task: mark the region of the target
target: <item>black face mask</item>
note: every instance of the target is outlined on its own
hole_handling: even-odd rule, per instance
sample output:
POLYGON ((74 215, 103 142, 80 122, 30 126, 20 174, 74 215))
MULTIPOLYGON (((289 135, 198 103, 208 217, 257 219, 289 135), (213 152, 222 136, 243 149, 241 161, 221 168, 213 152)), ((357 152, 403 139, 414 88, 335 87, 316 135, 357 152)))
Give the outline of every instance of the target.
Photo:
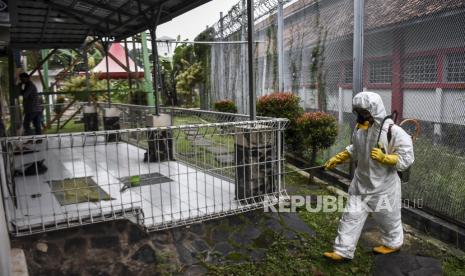
POLYGON ((365 122, 369 120, 369 117, 365 117, 364 115, 358 114, 357 115, 357 123, 363 124, 365 122))

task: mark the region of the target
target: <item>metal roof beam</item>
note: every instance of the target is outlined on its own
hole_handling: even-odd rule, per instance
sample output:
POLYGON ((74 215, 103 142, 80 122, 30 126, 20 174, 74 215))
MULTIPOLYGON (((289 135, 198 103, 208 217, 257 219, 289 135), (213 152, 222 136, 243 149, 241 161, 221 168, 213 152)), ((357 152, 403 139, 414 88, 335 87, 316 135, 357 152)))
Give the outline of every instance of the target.
MULTIPOLYGON (((88 12, 77 10, 73 7, 71 6, 67 6, 56 3, 49 0, 45 1, 53 8, 59 9, 61 11, 65 10, 66 11, 75 15, 76 16, 82 16, 88 18, 94 19, 95 21, 95 15, 93 15, 90 11, 88 12)), ((119 22, 112 20, 106 17, 105 18, 106 22, 110 23, 110 24, 118 26, 119 22)))
POLYGON ((122 7, 126 5, 127 5, 128 2, 127 2, 120 7, 118 8, 114 8, 108 5, 93 1, 85 0, 78 0, 78 2, 81 2, 90 5, 92 5, 99 8, 104 9, 110 12, 117 13, 121 15, 123 15, 127 17, 131 17, 135 15, 132 14, 127 12, 120 8, 122 7))
POLYGON ((34 41, 29 42, 17 41, 19 42, 14 42, 10 44, 11 48, 18 49, 49 49, 55 47, 59 44, 60 45, 60 49, 67 49, 79 47, 82 45, 82 40, 76 41, 57 41, 53 40, 55 41, 45 41, 40 44, 36 43, 34 43, 34 41))
MULTIPOLYGON (((157 10, 161 9, 164 4, 170 0, 165 0, 158 3, 156 3, 148 7, 141 12, 139 12, 139 14, 127 20, 120 25, 110 30, 112 34, 114 31, 119 29, 140 18, 143 17, 147 20, 146 16, 144 15, 148 12, 151 12, 157 5, 157 10)), ((149 23, 154 24, 154 22, 146 22, 149 23)))
MULTIPOLYGON (((75 14, 70 12, 66 9, 63 9, 56 6, 51 6, 51 8, 73 18, 73 19, 90 28, 94 31, 99 32, 103 34, 106 34, 106 31, 100 28, 102 27, 95 25, 85 21, 75 14)), ((53 3, 49 1, 51 0, 45 0, 45 2, 48 6, 50 2, 51 4, 53 3)))
POLYGON ((45 32, 46 27, 48 23, 50 12, 50 7, 48 7, 45 18, 45 20, 42 27, 41 34, 39 41, 39 43, 42 42, 43 37, 45 32))

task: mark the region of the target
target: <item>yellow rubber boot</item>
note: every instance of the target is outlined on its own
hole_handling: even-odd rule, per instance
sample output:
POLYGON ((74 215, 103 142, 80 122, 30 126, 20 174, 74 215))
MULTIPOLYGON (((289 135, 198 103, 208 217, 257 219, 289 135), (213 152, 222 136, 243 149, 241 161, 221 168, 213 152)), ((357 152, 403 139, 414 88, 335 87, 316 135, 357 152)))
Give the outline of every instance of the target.
POLYGON ((343 262, 350 261, 350 259, 345 258, 334 252, 325 252, 323 255, 323 256, 332 261, 339 262, 343 262))
POLYGON ((377 246, 379 247, 374 247, 373 250, 375 253, 382 254, 389 254, 397 252, 400 250, 400 246, 399 248, 392 248, 385 246, 377 246))

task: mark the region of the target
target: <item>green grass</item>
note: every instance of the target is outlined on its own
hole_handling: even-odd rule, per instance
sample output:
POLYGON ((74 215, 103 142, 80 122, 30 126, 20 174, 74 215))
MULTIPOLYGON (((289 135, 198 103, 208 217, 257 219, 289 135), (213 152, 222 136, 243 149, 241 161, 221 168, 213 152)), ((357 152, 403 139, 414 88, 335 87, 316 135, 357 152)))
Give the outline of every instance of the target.
POLYGON ((423 139, 419 139, 415 145, 415 162, 412 167, 410 179, 408 184, 403 185, 403 194, 404 198, 415 199, 422 199, 425 206, 458 220, 465 222, 465 158, 460 153, 456 152, 445 146, 433 145, 429 140, 423 139))
MULTIPOLYGON (((66 124, 65 127, 64 127, 57 132, 57 130, 56 126, 53 126, 45 131, 45 134, 50 134, 65 133, 84 132, 84 124, 81 123, 77 124, 73 121, 75 120, 72 120, 66 124)), ((63 123, 62 121, 61 124, 63 123)))
MULTIPOLYGON (((300 242, 289 241, 278 235, 274 235, 273 239, 269 244, 266 259, 260 263, 253 263, 249 262, 238 264, 232 264, 213 266, 208 266, 210 275, 371 275, 373 267, 374 255, 358 247, 352 262, 344 264, 334 264, 322 258, 322 253, 331 249, 337 232, 337 228, 339 223, 340 213, 310 213, 303 209, 298 211, 301 217, 310 227, 316 231, 316 237, 312 238, 301 236, 300 242)), ((437 247, 426 242, 421 242, 415 247, 422 247, 421 254, 417 255, 430 256, 438 259, 443 263, 444 275, 465 275, 465 259, 454 256, 450 253, 442 251, 437 247)), ((308 189, 308 179, 296 174, 287 174, 285 183, 299 194, 308 195, 319 195, 330 194, 326 189, 308 189)))

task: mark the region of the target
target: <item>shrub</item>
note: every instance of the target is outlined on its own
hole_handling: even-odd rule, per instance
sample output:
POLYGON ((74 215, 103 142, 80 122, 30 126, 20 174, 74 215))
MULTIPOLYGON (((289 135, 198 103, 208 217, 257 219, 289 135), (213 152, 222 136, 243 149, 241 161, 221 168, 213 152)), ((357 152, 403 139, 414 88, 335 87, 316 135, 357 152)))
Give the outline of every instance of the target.
POLYGON ((214 104, 214 110, 220 112, 233 113, 237 113, 237 108, 233 100, 220 100, 220 101, 216 101, 214 104))
POLYGON ((130 94, 130 104, 139 105, 144 105, 144 106, 148 105, 147 97, 148 93, 144 91, 140 90, 137 90, 130 94))
POLYGON ((338 131, 336 118, 332 115, 328 113, 322 112, 309 112, 305 113, 297 119, 297 124, 300 135, 300 140, 303 145, 311 151, 311 164, 314 165, 315 163, 317 154, 320 149, 326 149, 330 147, 335 143, 338 131))
POLYGON ((297 151, 301 149, 301 144, 298 138, 298 131, 296 121, 303 113, 303 108, 299 105, 300 99, 299 97, 291 93, 284 93, 280 92, 267 95, 260 97, 257 102, 257 114, 261 116, 273 117, 282 118, 287 118, 290 122, 285 134, 287 145, 289 150, 293 151, 297 151))

